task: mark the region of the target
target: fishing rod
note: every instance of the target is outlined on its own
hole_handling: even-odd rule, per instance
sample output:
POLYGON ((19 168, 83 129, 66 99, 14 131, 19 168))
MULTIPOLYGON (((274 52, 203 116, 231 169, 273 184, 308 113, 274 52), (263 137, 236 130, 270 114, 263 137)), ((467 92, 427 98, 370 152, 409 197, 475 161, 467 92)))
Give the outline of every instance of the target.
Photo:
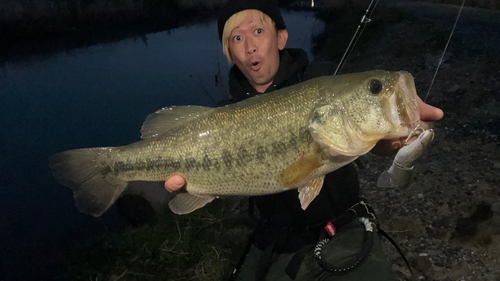
MULTIPOLYGON (((375 9, 378 4, 379 0, 371 0, 371 1, 356 30, 347 48, 344 53, 334 74, 335 75, 339 74, 343 67, 350 53, 358 41, 362 34, 367 24, 371 22, 371 17, 375 9)), ((466 0, 462 0, 462 3, 456 18, 451 32, 440 59, 427 93, 423 101, 426 102, 431 90, 439 69, 448 47, 457 25, 459 19, 463 10, 463 8, 466 0)))
POLYGON ((375 4, 374 3, 375 0, 371 0, 371 1, 356 30, 348 46, 341 59, 337 68, 334 73, 334 75, 335 75, 339 74, 348 56, 356 44, 368 23, 371 22, 371 16, 377 5, 379 1, 380 0, 376 0, 375 4), (362 28, 360 27, 363 26, 362 28))

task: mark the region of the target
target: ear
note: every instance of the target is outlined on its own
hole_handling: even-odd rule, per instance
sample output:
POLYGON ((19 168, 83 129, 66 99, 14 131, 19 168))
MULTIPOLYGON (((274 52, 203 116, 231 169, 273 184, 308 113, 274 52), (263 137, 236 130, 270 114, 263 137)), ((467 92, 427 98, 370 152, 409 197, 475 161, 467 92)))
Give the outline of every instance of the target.
POLYGON ((279 50, 283 50, 284 49, 287 42, 288 36, 288 32, 285 30, 279 30, 278 33, 278 46, 279 50))

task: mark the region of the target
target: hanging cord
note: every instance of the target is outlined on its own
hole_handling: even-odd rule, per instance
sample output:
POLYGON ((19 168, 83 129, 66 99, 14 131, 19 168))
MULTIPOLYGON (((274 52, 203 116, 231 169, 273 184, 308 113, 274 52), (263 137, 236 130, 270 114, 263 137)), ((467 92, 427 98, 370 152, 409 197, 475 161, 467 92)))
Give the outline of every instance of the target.
POLYGON ((415 281, 417 280, 407 259, 403 252, 395 240, 391 237, 384 231, 379 227, 378 229, 378 233, 379 233, 385 237, 395 248, 403 259, 409 270, 413 280, 415 281))
POLYGON ((371 16, 379 1, 380 0, 376 0, 375 4, 373 6, 373 4, 375 0, 372 0, 369 5, 358 26, 348 46, 341 59, 337 68, 334 73, 334 75, 335 75, 339 74, 347 58, 359 39, 366 26, 370 21, 371 23, 371 16), (362 24, 364 26, 361 28, 362 24))
POLYGON ((423 101, 426 102, 427 98, 429 95, 434 82, 443 59, 456 27, 465 3, 465 0, 463 0, 457 16, 453 27, 449 37, 442 54, 437 67, 427 93, 423 101))

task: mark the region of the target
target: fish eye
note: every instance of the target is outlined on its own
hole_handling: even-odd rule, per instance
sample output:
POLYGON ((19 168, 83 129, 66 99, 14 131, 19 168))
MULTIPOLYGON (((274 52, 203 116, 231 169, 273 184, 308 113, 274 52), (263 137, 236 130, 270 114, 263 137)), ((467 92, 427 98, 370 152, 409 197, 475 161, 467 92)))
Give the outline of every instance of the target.
POLYGON ((370 92, 373 94, 379 94, 382 90, 383 86, 381 81, 377 79, 374 79, 370 81, 370 86, 369 84, 370 90, 370 92))

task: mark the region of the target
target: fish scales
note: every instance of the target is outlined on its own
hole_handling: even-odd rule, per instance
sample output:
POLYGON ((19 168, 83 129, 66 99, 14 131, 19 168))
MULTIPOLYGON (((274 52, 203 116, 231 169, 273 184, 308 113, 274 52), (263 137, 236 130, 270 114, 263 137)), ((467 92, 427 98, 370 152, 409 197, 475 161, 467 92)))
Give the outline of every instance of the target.
POLYGON ((285 189, 277 184, 275 175, 297 160, 301 152, 306 153, 312 140, 307 128, 311 105, 321 100, 320 87, 299 87, 291 92, 265 96, 234 105, 223 107, 206 117, 176 128, 167 135, 151 140, 146 140, 116 149, 112 160, 115 164, 117 176, 122 180, 131 181, 143 180, 148 181, 163 181, 171 174, 181 171, 190 185, 188 191, 197 194, 243 195, 271 194, 285 189), (248 182, 252 184, 242 186, 240 182, 248 182))

